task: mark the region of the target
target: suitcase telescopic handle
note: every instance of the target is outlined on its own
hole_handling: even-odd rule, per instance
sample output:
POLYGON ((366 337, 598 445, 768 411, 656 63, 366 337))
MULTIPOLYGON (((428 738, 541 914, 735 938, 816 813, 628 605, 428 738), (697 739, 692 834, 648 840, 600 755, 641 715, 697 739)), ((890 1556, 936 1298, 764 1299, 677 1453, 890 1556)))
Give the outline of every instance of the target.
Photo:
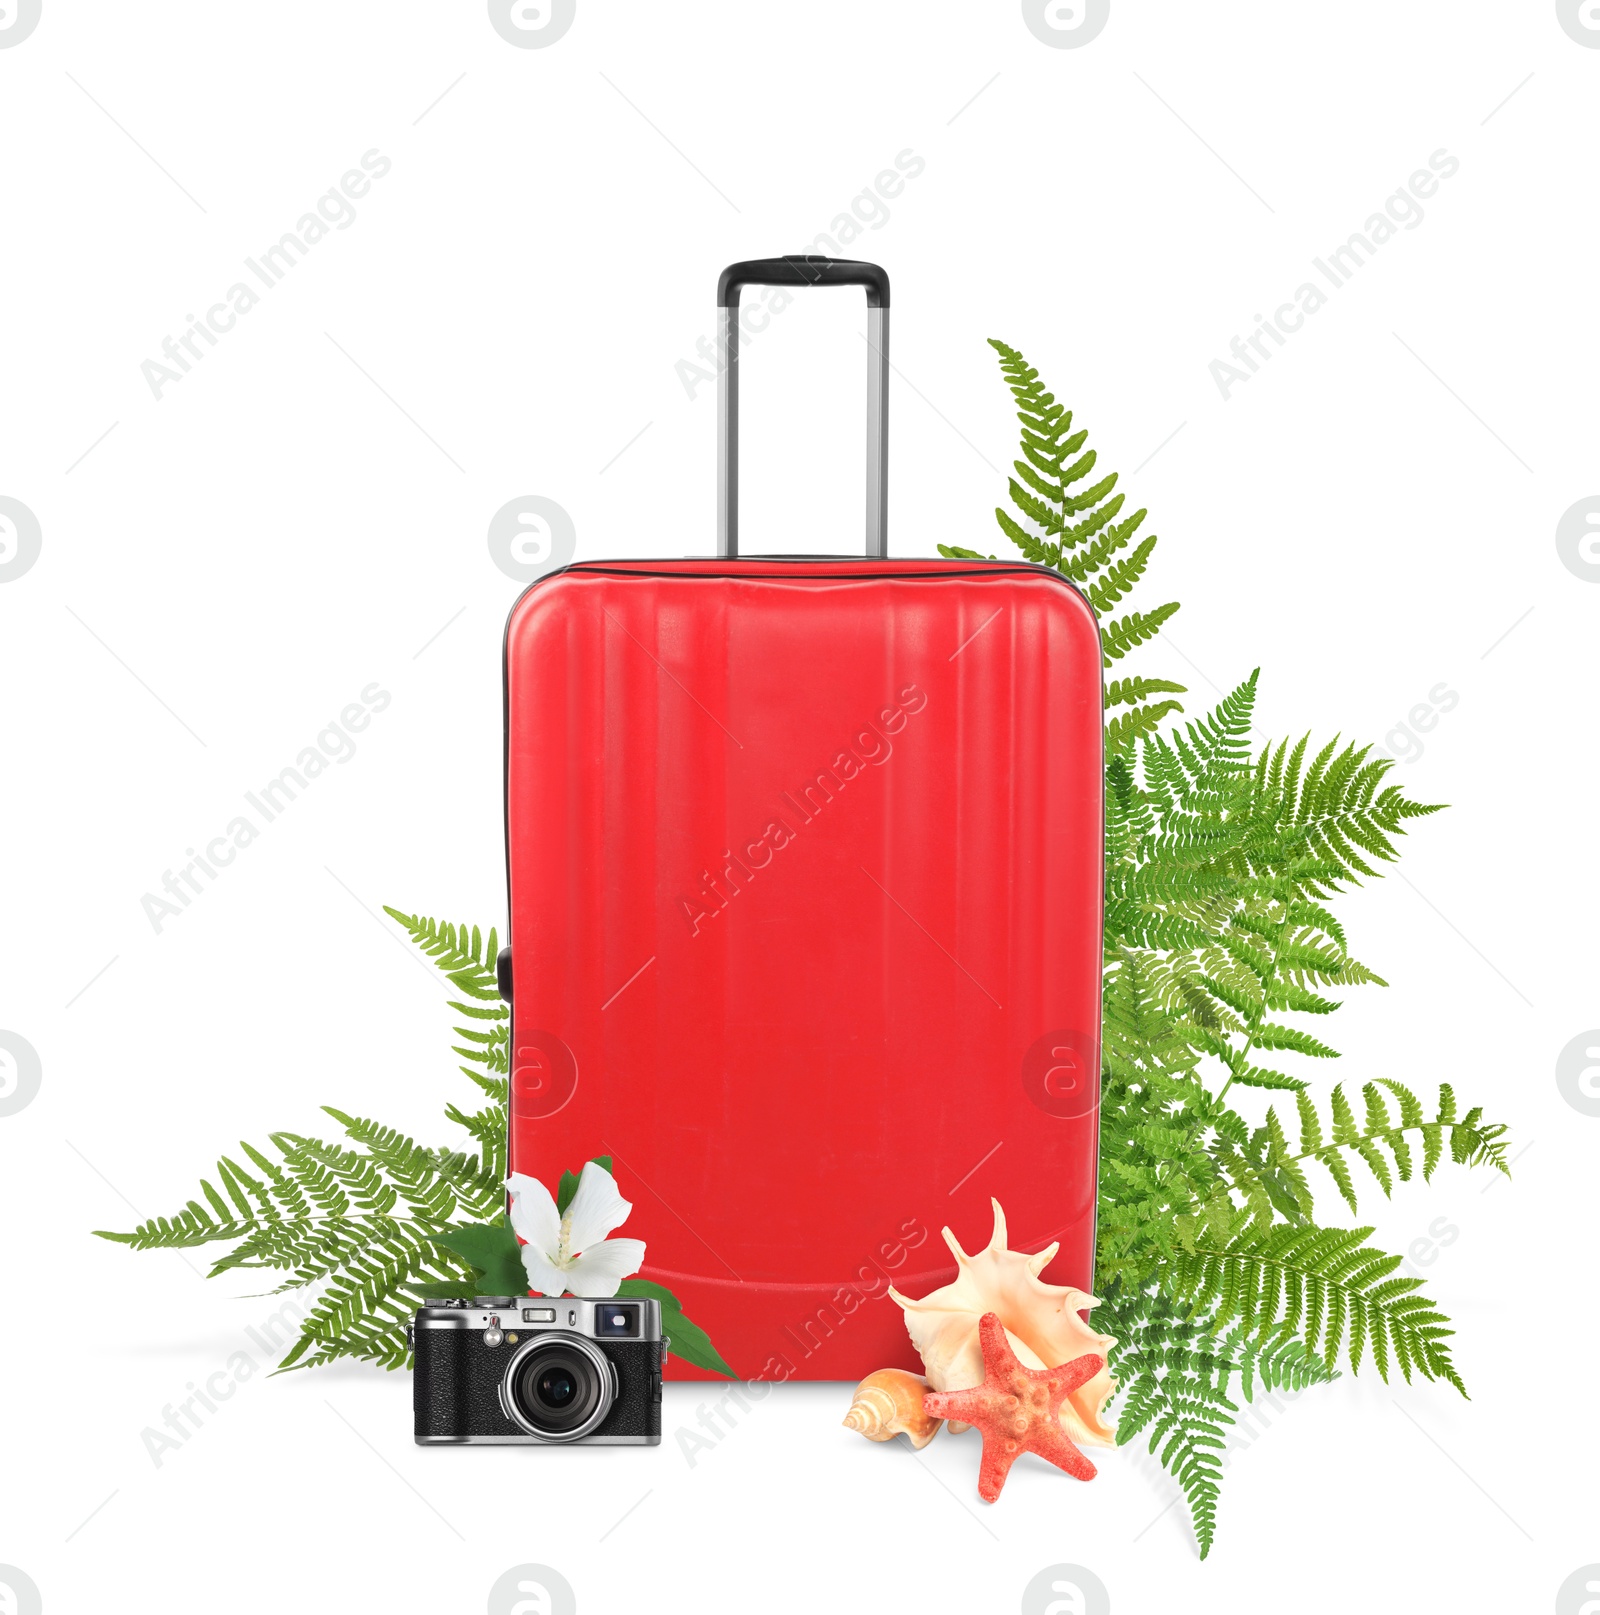
POLYGON ((862 286, 866 293, 868 313, 866 557, 886 558, 887 478, 887 410, 890 285, 884 269, 870 263, 799 254, 731 264, 718 277, 719 347, 723 359, 718 390, 718 556, 738 557, 738 345, 740 296, 745 285, 814 286, 862 286))

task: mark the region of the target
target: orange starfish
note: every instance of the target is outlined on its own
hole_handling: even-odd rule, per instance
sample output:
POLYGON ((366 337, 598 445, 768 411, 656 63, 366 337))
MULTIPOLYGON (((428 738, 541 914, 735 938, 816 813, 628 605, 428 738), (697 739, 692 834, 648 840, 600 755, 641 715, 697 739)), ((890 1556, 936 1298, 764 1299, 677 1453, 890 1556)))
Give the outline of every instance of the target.
POLYGON ((1033 1452, 1082 1481, 1094 1478, 1097 1469, 1063 1433, 1059 1410, 1069 1394, 1102 1370, 1106 1362, 1098 1355, 1085 1355, 1058 1367, 1033 1370, 1022 1365, 1012 1350, 998 1315, 990 1312, 980 1320, 980 1341, 986 1378, 979 1386, 964 1390, 928 1393, 923 1398, 924 1411, 932 1417, 962 1421, 976 1427, 983 1436, 978 1495, 990 1503, 999 1497, 1012 1464, 1023 1452, 1033 1452))

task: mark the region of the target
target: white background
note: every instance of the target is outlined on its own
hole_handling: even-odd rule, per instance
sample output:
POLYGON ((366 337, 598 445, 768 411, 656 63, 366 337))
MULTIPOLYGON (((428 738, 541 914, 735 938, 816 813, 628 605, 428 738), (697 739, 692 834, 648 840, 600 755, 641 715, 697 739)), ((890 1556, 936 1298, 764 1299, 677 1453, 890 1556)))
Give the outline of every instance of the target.
MULTIPOLYGON (((0 1556, 39 1584, 45 1609, 483 1609, 492 1582, 518 1562, 557 1566, 584 1609, 1013 1609, 1042 1566, 1087 1565, 1125 1611, 1553 1608, 1562 1580, 1599 1556, 1593 1201, 1600 1125, 1561 1099, 1556 1054, 1599 1018, 1594 949, 1595 666, 1600 590, 1560 564, 1557 519, 1596 488, 1595 174, 1600 55, 1567 37, 1549 0, 1325 7, 1114 0, 1108 27, 1082 49, 1042 45, 1015 5, 588 1, 549 49, 511 47, 477 4, 45 2, 37 31, 0 57, 0 490, 38 516, 42 557, 0 593, 4 845, 0 1023, 40 1051, 39 1097, 1 1122, 0 1556), (1184 601, 1171 632, 1138 666, 1189 682, 1195 712, 1260 664, 1259 732, 1383 738, 1442 682, 1459 698, 1398 777, 1451 810, 1415 827, 1399 875, 1344 903, 1354 951, 1385 976, 1330 1024, 1344 1080, 1448 1081, 1514 1128, 1515 1182, 1445 1171, 1370 1213, 1393 1250, 1450 1229, 1424 1256, 1474 1398, 1362 1376, 1307 1394, 1231 1454, 1216 1553, 1200 1565, 1174 1485, 1139 1448, 1106 1454, 1090 1487, 1025 1463, 994 1508, 975 1498, 976 1443, 942 1438, 918 1458, 841 1431, 843 1387, 782 1389, 690 1465, 680 1443, 708 1389, 668 1388, 665 1443, 655 1451, 423 1451, 412 1446, 408 1381, 361 1368, 251 1380, 158 1469, 141 1439, 272 1310, 244 1281, 199 1282, 203 1253, 133 1255, 87 1233, 178 1209, 216 1154, 339 1105, 443 1142, 454 1076, 443 981, 407 959, 379 906, 501 922, 499 634, 518 587, 489 558, 488 520, 508 499, 538 493, 571 513, 580 558, 712 551, 714 389, 690 399, 674 369, 710 331, 720 266, 808 245, 907 149, 927 165, 850 249, 894 275, 891 550, 1005 546, 992 521, 1016 437, 987 336, 1024 348, 1163 536, 1142 602, 1184 601), (393 701, 314 787, 158 935, 139 903, 374 680, 393 701), (1461 169, 1371 264, 1226 403, 1207 370, 1441 148, 1461 169), (393 171, 159 403, 139 369, 374 147, 393 171)), ((857 297, 816 294, 750 347, 750 547, 857 547, 862 323, 857 297)))

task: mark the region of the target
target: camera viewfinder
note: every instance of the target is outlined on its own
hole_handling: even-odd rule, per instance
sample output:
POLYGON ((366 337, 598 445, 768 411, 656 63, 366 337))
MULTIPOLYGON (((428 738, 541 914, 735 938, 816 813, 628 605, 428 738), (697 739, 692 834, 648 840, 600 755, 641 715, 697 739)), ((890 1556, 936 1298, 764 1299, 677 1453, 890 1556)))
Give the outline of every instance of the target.
POLYGON ((594 1316, 594 1333, 598 1338, 639 1338, 641 1325, 640 1309, 636 1304, 608 1301, 595 1303, 594 1316))

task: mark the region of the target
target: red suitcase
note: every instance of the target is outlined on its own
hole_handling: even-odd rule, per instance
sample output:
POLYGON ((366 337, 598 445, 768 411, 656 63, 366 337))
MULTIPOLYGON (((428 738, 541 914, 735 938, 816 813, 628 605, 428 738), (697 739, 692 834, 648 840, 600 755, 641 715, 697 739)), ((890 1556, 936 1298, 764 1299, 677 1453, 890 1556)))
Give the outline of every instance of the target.
MULTIPOLYGON (((873 265, 802 257, 732 265, 718 287, 727 364, 720 399, 719 558, 577 563, 537 581, 513 607, 505 637, 506 803, 513 1020, 510 1164, 546 1182, 604 1152, 634 1210, 621 1234, 648 1242, 644 1275, 670 1287, 743 1378, 854 1379, 882 1366, 918 1366, 889 1285, 917 1297, 955 1277, 939 1230, 948 1223, 969 1250, 988 1242, 993 1195, 1006 1210, 1013 1249, 1062 1246, 1045 1279, 1091 1288, 1096 1184, 1102 881, 1102 671, 1097 625, 1085 599, 1057 573, 1035 565, 886 559, 885 501, 888 281, 873 265), (741 558, 737 521, 737 318, 743 284, 862 284, 869 301, 868 558, 741 558)), ((674 1361, 677 1378, 708 1377, 674 1361)))

